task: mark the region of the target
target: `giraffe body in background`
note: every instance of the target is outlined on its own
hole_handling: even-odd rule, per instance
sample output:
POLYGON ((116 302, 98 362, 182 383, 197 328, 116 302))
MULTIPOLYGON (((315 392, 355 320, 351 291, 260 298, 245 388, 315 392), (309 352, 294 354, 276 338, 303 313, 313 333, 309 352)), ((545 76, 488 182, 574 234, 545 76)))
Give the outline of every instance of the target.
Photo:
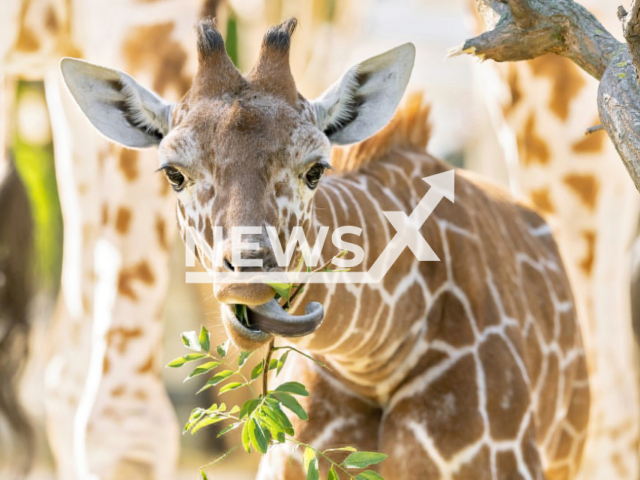
MULTIPOLYGON (((497 133, 504 149, 512 193, 533 203, 552 225, 572 285, 588 358, 592 396, 590 432, 581 479, 636 479, 640 473, 640 399, 638 393, 638 367, 630 311, 630 248, 636 228, 640 204, 634 186, 604 130, 585 136, 587 127, 599 124, 596 100, 598 83, 569 60, 552 54, 530 61, 505 64, 483 65, 482 94, 487 99, 497 133)), ((613 5, 605 0, 584 0, 583 4, 612 32, 622 32, 613 5)))
MULTIPOLYGON (((577 470, 586 434, 589 408, 589 387, 585 360, 570 287, 548 225, 533 211, 509 198, 503 191, 465 172, 456 172, 455 203, 443 201, 422 226, 421 233, 442 261, 421 263, 406 249, 379 285, 309 285, 292 308, 298 313, 310 299, 323 303, 327 315, 317 331, 297 340, 300 346, 325 358, 333 371, 318 370, 303 359, 290 360, 285 378, 301 380, 310 388, 310 422, 296 425, 297 437, 320 448, 348 445, 390 454, 379 470, 386 479, 486 478, 571 479, 577 470)), ((330 159, 330 144, 356 143, 378 132, 393 114, 408 82, 416 51, 409 43, 356 65, 318 99, 311 103, 299 94, 289 68, 289 46, 296 21, 292 19, 266 32, 257 65, 244 77, 228 59, 222 38, 209 21, 198 25, 199 69, 188 95, 175 105, 163 101, 121 72, 69 58, 60 65, 69 89, 93 125, 115 141, 131 145, 159 145, 159 163, 178 198, 177 216, 183 235, 196 230, 196 253, 211 273, 244 270, 235 260, 229 231, 236 226, 273 225, 283 246, 296 226, 303 226, 312 245, 319 227, 359 226, 364 230, 355 242, 363 248, 364 262, 353 269, 367 271, 394 235, 382 212, 400 211, 409 214, 438 180, 453 188, 454 171, 424 152, 428 138, 427 113, 418 97, 390 126, 333 162, 339 173, 320 181, 330 159), (227 232, 221 251, 224 261, 218 266, 206 252, 215 251, 213 228, 227 232), (124 117, 140 119, 134 125, 111 113, 125 103, 124 117)), ((256 348, 272 340, 273 332, 252 322, 263 303, 278 304, 270 287, 262 283, 240 285, 214 283, 214 293, 222 305, 222 320, 232 341, 245 350, 256 348), (248 323, 242 323, 236 316, 235 304, 248 305, 248 323)), ((288 463, 289 450, 275 445, 262 461, 259 479, 302 479, 301 462, 288 463)), ((275 266, 274 253, 263 231, 245 239, 259 245, 249 258, 262 260, 265 271, 275 266)), ((281 309, 267 324, 307 329, 281 309)), ((319 262, 325 262, 340 252, 325 242, 319 262)))
MULTIPOLYGON (((3 30, 3 69, 7 86, 15 79, 44 80, 54 137, 56 171, 64 221, 63 271, 61 288, 48 346, 50 359, 46 374, 47 431, 60 478, 141 479, 172 479, 178 454, 179 428, 161 378, 162 311, 167 289, 169 251, 175 233, 175 220, 170 213, 173 200, 162 178, 148 174, 145 166, 154 161, 154 153, 130 150, 109 144, 89 128, 58 79, 57 68, 60 57, 70 55, 105 60, 137 73, 149 85, 177 101, 188 88, 196 65, 189 47, 193 26, 200 17, 214 15, 218 2, 198 0, 143 3, 127 1, 102 2, 46 0, 8 2, 3 30)), ((13 93, 8 87, 4 92, 8 99, 13 93)))

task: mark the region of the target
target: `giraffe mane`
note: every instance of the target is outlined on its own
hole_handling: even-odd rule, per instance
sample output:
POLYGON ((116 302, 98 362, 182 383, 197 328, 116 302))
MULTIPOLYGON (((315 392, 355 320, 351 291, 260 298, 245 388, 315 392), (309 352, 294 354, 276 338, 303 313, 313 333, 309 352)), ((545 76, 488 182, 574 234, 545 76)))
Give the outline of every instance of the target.
POLYGON ((359 143, 346 147, 336 147, 332 148, 331 163, 336 173, 345 173, 354 171, 368 164, 378 161, 394 150, 402 149, 416 151, 425 152, 431 135, 431 127, 429 123, 430 105, 424 102, 424 92, 413 92, 407 98, 389 123, 381 130, 371 137, 359 143))

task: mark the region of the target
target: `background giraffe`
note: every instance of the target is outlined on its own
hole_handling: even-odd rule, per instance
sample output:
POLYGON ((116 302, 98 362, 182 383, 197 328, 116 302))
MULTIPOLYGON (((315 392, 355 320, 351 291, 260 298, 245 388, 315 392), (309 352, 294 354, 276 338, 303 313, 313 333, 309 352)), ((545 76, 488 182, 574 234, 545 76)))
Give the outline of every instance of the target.
MULTIPOLYGON (((479 68, 482 78, 478 95, 487 100, 494 122, 493 127, 504 149, 510 186, 513 193, 535 205, 551 223, 570 278, 583 331, 589 362, 592 403, 589 439, 587 443, 581 478, 598 478, 636 479, 639 474, 640 408, 637 359, 630 312, 630 248, 635 234, 640 204, 637 193, 614 148, 603 130, 585 137, 587 127, 599 124, 596 101, 597 82, 570 61, 554 55, 548 55, 531 61, 505 64, 486 63, 479 68)), ((613 4, 605 0, 580 1, 614 34, 622 32, 613 4)), ((482 172, 495 171, 495 165, 489 165, 484 157, 475 163, 482 172)), ((472 5, 477 23, 483 23, 472 5)))
POLYGON ((174 232, 170 198, 166 194, 166 185, 157 177, 141 174, 140 167, 153 157, 151 152, 140 153, 110 146, 85 125, 59 84, 56 71, 60 56, 75 55, 103 59, 139 74, 157 90, 177 100, 188 86, 193 65, 183 44, 189 42, 192 26, 202 15, 213 15, 217 2, 163 2, 156 4, 138 4, 134 2, 59 2, 53 1, 11 2, 6 19, 4 69, 9 83, 17 78, 46 79, 48 100, 54 132, 57 176, 64 218, 64 263, 60 295, 49 344, 51 359, 48 366, 46 392, 50 443, 56 457, 60 478, 171 478, 177 454, 178 427, 160 376, 161 362, 161 315, 168 277, 168 255, 174 232), (162 51, 154 49, 162 37, 162 51))

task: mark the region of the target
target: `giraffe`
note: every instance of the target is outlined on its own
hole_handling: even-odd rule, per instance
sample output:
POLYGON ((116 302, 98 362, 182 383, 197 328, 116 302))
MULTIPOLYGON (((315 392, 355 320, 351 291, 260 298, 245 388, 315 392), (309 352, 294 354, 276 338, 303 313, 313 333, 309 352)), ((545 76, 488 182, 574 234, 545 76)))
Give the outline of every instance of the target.
MULTIPOLYGON (((640 206, 635 189, 606 133, 602 131, 585 136, 585 129, 599 123, 596 100, 598 83, 569 60, 552 54, 530 61, 500 65, 492 64, 483 66, 483 80, 483 95, 489 106, 508 163, 509 181, 512 193, 533 203, 552 225, 573 288, 588 357, 592 398, 590 429, 581 478, 637 479, 640 474, 640 404, 637 359, 631 320, 629 289, 631 278, 630 246, 635 233, 640 206)), ((613 6, 605 0, 582 0, 583 4, 612 32, 622 32, 613 6)), ((476 16, 478 27, 483 21, 476 16)))
MULTIPOLYGON (((309 389, 310 422, 295 425, 300 439, 321 447, 347 445, 389 453, 379 472, 387 479, 484 478, 573 478, 578 468, 589 419, 589 381, 571 290, 549 227, 539 215, 498 188, 470 173, 455 169, 455 203, 441 203, 420 230, 439 258, 440 262, 420 262, 405 250, 381 283, 361 285, 312 285, 293 305, 292 315, 280 311, 269 324, 290 327, 305 304, 314 300, 324 305, 325 318, 315 333, 287 340, 322 358, 332 367, 328 372, 302 359, 288 364, 284 378, 302 380, 309 389)), ((450 167, 425 153, 428 133, 422 100, 416 99, 383 131, 374 135, 390 120, 407 86, 416 50, 409 43, 355 65, 317 100, 309 101, 299 93, 289 67, 289 50, 296 20, 291 19, 266 31, 256 66, 244 77, 227 57, 222 38, 210 20, 198 22, 198 71, 188 94, 178 103, 169 103, 121 71, 69 58, 60 64, 68 89, 94 126, 113 141, 132 147, 158 145, 160 167, 177 196, 176 216, 184 237, 194 228, 209 248, 195 247, 198 256, 211 273, 245 270, 234 262, 228 230, 233 226, 273 225, 284 245, 295 226, 303 226, 312 245, 321 226, 359 225, 363 233, 355 241, 364 251, 364 262, 353 270, 366 270, 394 235, 381 211, 411 212, 428 190, 423 178, 452 171, 450 167), (213 228, 221 226, 226 234, 221 251, 224 261, 219 266, 206 253, 213 250, 213 228), (365 142, 330 159, 331 146, 365 142), (322 177, 333 161, 336 173, 322 177)), ((231 340, 242 349, 255 349, 274 338, 269 328, 257 329, 255 321, 262 314, 259 305, 270 302, 275 292, 266 284, 233 285, 213 283, 214 294, 221 304, 222 321, 231 340), (249 325, 243 325, 235 315, 234 303, 249 306, 249 325)), ((258 479, 302 479, 300 458, 290 463, 288 447, 273 447, 262 461, 258 479)), ((263 260, 263 269, 275 268, 273 249, 265 233, 245 237, 260 246, 249 258, 263 260)), ((325 243, 320 261, 331 259, 338 251, 325 243)))
POLYGON ((9 104, 16 79, 45 80, 47 100, 53 128, 57 178, 64 219, 64 256, 61 289, 51 329, 46 384, 47 432, 60 478, 151 479, 173 478, 178 451, 178 424, 161 378, 162 310, 166 294, 169 252, 175 233, 175 222, 168 212, 172 201, 165 183, 143 172, 143 166, 154 158, 153 152, 135 152, 110 144, 88 127, 62 88, 56 68, 62 55, 106 60, 134 72, 168 98, 179 99, 190 84, 196 64, 193 54, 183 46, 188 43, 193 23, 203 16, 214 15, 219 2, 207 0, 149 2, 32 1, 8 1, 6 11, 3 4, 2 70, 5 75, 4 103, 9 104))

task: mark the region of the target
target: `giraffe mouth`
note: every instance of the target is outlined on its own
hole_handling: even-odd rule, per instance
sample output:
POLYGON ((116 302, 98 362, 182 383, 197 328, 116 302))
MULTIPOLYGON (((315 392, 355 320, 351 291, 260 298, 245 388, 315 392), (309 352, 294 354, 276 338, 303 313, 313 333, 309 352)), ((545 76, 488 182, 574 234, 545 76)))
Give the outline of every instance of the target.
POLYGON ((251 330, 284 337, 300 337, 308 335, 314 332, 321 325, 324 315, 324 308, 319 302, 311 302, 306 306, 304 315, 290 315, 274 298, 265 304, 254 306, 247 306, 247 314, 248 324, 245 326, 251 330))

